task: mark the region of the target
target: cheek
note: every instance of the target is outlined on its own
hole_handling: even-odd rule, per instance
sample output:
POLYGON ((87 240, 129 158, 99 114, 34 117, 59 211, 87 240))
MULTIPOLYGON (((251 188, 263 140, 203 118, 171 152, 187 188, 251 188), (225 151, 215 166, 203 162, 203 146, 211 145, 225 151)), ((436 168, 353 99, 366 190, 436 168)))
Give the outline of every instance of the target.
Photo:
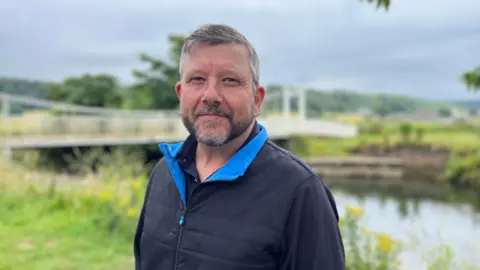
POLYGON ((255 108, 252 100, 247 98, 239 98, 234 100, 233 100, 227 105, 229 105, 229 109, 233 111, 234 114, 236 119, 243 119, 249 117, 253 114, 255 113, 255 108))
POLYGON ((197 98, 192 95, 185 95, 181 98, 180 103, 180 111, 183 113, 188 113, 193 112, 198 104, 199 98, 197 98))

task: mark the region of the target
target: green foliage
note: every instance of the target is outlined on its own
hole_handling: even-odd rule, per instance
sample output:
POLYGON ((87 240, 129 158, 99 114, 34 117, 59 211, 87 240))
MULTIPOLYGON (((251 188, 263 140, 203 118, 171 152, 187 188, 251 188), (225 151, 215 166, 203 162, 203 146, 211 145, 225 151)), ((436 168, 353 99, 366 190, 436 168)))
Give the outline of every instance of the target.
POLYGON ((407 122, 404 122, 399 125, 399 131, 402 137, 404 143, 406 143, 410 142, 413 130, 413 125, 407 122))
POLYGON ((466 155, 462 155, 455 154, 451 155, 441 179, 454 186, 461 187, 480 187, 480 150, 478 151, 471 151, 473 152, 466 155))
POLYGON ((369 3, 372 3, 376 5, 377 9, 381 9, 382 8, 386 10, 388 10, 391 4, 391 0, 362 0, 360 1, 365 1, 369 3))
POLYGON ((475 92, 480 90, 480 66, 477 67, 471 71, 465 72, 461 77, 462 82, 465 84, 468 90, 473 91, 475 92))
POLYGON ((451 110, 449 108, 441 107, 443 108, 439 108, 438 113, 439 116, 444 117, 450 117, 452 114, 451 110))
POLYGON ((72 104, 97 107, 119 107, 122 101, 122 96, 121 89, 115 77, 108 74, 99 74, 95 75, 85 74, 79 77, 67 77, 62 83, 58 84, 53 83, 48 85, 47 97, 51 100, 62 101, 72 104))
POLYGON ((362 218, 364 214, 363 209, 354 207, 347 206, 345 215, 340 222, 340 226, 344 242, 347 261, 347 270, 392 270, 401 269, 401 264, 398 258, 402 247, 400 242, 394 239, 388 234, 370 231, 365 228, 361 227, 362 218))
POLYGON ((367 119, 369 120, 364 121, 359 124, 359 130, 360 134, 364 134, 379 135, 383 133, 386 129, 384 121, 372 119, 367 119))
POLYGON ((388 147, 390 146, 390 142, 391 130, 390 130, 387 128, 383 128, 382 132, 381 133, 383 143, 384 147, 388 147))
POLYGON ((169 56, 171 57, 169 62, 154 58, 145 54, 141 54, 140 59, 150 66, 144 71, 134 70, 133 75, 138 81, 126 90, 126 97, 124 107, 130 109, 165 109, 170 110, 178 107, 179 101, 174 90, 176 83, 180 80, 179 71, 180 52, 184 41, 184 37, 179 35, 169 35, 170 51, 169 56))
POLYGON ((422 142, 425 132, 425 128, 424 126, 419 124, 415 126, 415 136, 417 143, 418 143, 422 142))

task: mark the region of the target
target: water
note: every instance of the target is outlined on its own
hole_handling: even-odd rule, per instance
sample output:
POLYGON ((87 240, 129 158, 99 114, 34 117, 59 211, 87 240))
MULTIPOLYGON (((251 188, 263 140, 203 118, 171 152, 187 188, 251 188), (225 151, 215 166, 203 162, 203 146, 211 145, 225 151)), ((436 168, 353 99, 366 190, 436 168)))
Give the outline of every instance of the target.
MULTIPOLYGON (((465 203, 454 203, 433 199, 428 196, 421 197, 403 192, 399 194, 388 190, 376 190, 372 188, 357 188, 343 184, 339 186, 332 186, 332 191, 336 199, 340 215, 344 216, 344 207, 347 205, 363 207, 366 213, 365 226, 371 230, 389 233, 395 238, 407 241, 409 251, 403 253, 401 258, 407 269, 426 269, 424 265, 425 257, 437 247, 443 244, 451 245, 457 259, 467 262, 471 265, 480 265, 480 213, 478 209, 478 205, 465 203)), ((424 189, 425 194, 429 193, 424 189)))

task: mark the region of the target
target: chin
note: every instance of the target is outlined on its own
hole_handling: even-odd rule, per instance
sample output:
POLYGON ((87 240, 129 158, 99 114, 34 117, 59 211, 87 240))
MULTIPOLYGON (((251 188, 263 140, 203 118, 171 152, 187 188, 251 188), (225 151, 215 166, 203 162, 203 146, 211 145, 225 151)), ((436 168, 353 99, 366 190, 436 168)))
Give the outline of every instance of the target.
POLYGON ((227 118, 221 117, 213 117, 215 118, 209 117, 201 117, 196 120, 196 121, 195 125, 196 129, 209 130, 211 131, 216 130, 220 131, 221 130, 229 130, 231 127, 230 122, 227 118))
POLYGON ((228 143, 229 139, 229 134, 227 133, 221 134, 213 134, 197 133, 196 136, 198 142, 205 145, 212 147, 219 147, 228 143))
POLYGON ((203 125, 204 124, 196 126, 195 135, 198 141, 203 144, 210 146, 220 146, 226 143, 229 139, 231 130, 229 125, 213 125, 209 126, 209 124, 203 125))

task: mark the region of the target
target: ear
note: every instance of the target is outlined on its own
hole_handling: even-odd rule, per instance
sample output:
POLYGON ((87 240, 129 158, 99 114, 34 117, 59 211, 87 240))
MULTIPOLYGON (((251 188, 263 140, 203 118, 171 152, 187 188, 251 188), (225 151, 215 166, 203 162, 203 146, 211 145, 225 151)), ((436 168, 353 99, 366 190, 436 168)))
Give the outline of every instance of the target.
POLYGON ((256 90, 254 94, 255 116, 258 117, 260 113, 261 107, 263 103, 265 97, 265 93, 266 91, 264 87, 260 85, 258 85, 256 90))
POLYGON ((182 87, 181 82, 177 82, 175 86, 175 89, 177 97, 180 99, 181 95, 182 87))

